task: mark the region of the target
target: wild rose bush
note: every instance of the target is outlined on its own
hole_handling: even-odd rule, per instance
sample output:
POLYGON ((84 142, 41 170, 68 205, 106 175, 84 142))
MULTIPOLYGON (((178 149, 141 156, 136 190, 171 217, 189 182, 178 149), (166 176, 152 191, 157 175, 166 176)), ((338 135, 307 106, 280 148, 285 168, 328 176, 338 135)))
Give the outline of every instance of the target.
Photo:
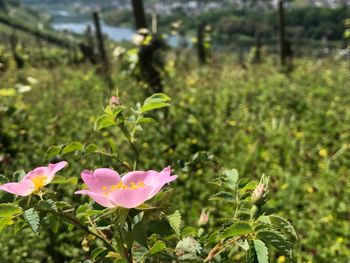
MULTIPOLYGON (((1 190, 17 196, 14 201, 0 204, 0 230, 4 230, 6 226, 15 224, 17 231, 28 226, 36 235, 41 231, 49 231, 42 226, 44 221, 48 219, 52 226, 65 222, 68 227, 65 231, 79 234, 84 233, 80 248, 89 255, 84 262, 170 262, 174 261, 193 262, 231 262, 235 253, 246 253, 246 262, 268 262, 270 254, 277 253, 289 261, 294 261, 293 250, 298 238, 292 225, 285 219, 273 214, 265 209, 269 191, 269 178, 264 176, 257 182, 240 179, 237 171, 223 169, 212 183, 221 190, 213 194, 212 201, 218 202, 217 211, 202 211, 196 226, 182 226, 181 211, 172 209, 168 204, 175 194, 167 184, 176 183, 177 178, 169 166, 158 172, 154 170, 143 171, 138 169, 140 154, 137 138, 142 134, 142 126, 156 121, 146 114, 155 110, 169 106, 170 97, 159 93, 146 99, 143 104, 137 104, 135 110, 120 105, 119 98, 113 97, 101 116, 95 121, 95 130, 120 129, 129 145, 131 154, 125 160, 111 146, 109 152, 103 151, 94 143, 86 144, 77 141, 48 148, 46 159, 60 158, 75 152, 78 157, 84 154, 97 154, 108 162, 109 166, 81 172, 82 185, 77 187, 75 194, 82 196, 77 200, 78 205, 73 205, 61 200, 62 193, 53 191, 49 184, 76 184, 76 177, 67 178, 62 175, 69 167, 67 162, 63 161, 36 168, 26 174, 20 174, 15 182, 8 182, 0 185, 1 190), (218 214, 222 218, 209 230, 208 226, 211 214, 218 214), (126 171, 122 176, 114 169, 111 160, 115 160, 120 168, 126 171), (220 215, 222 210, 229 214, 220 215)), ((185 165, 190 166, 200 154, 185 165)))

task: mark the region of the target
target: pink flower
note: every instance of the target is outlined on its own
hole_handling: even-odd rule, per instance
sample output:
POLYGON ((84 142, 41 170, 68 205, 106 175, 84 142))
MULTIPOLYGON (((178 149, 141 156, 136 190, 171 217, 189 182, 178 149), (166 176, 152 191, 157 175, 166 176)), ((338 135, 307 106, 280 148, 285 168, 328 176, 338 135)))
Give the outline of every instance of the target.
POLYGON ((20 182, 13 182, 0 185, 0 190, 6 191, 13 194, 21 196, 27 196, 33 193, 36 193, 40 191, 42 187, 48 184, 53 180, 55 173, 62 169, 67 165, 67 161, 62 161, 55 164, 49 164, 48 167, 38 167, 26 174, 20 182))
POLYGON ((113 170, 105 168, 96 169, 94 172, 85 170, 80 174, 83 180, 89 189, 85 190, 76 191, 75 194, 82 194, 87 195, 94 200, 94 201, 102 206, 110 208, 119 206, 127 208, 134 208, 140 205, 154 196, 159 192, 164 185, 176 179, 178 176, 171 176, 171 168, 167 167, 163 171, 159 172, 151 170, 149 171, 134 171, 128 173, 121 178, 117 172, 113 170))

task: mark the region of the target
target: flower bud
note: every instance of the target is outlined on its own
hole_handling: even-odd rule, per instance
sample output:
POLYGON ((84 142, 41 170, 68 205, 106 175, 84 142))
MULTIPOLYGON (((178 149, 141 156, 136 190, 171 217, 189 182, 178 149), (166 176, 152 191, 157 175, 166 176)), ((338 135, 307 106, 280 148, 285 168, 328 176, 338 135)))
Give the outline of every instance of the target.
POLYGON ((262 206, 267 202, 268 198, 268 183, 269 179, 267 176, 267 178, 263 175, 259 183, 256 187, 252 194, 252 201, 254 205, 258 206, 262 206))
POLYGON ((120 102, 119 97, 115 96, 112 96, 110 99, 109 103, 111 107, 120 105, 120 102))
POLYGON ((201 212, 198 222, 197 223, 199 227, 204 226, 208 223, 209 219, 209 214, 211 213, 205 210, 207 209, 202 209, 201 212))

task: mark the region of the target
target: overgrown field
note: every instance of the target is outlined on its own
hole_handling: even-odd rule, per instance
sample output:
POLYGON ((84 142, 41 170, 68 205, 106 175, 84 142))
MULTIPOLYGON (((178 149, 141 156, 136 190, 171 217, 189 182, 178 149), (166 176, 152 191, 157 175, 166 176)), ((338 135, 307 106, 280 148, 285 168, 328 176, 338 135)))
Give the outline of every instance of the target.
MULTIPOLYGON (((171 98, 170 107, 149 113, 157 122, 142 125, 142 130, 135 129, 139 158, 138 169, 151 169, 160 170, 169 164, 179 178, 170 185, 177 192, 168 202, 182 214, 182 235, 196 235, 196 225, 203 207, 211 212, 206 230, 209 234, 221 224, 221 218, 229 218, 235 208, 235 203, 226 203, 210 198, 221 189, 214 183, 223 168, 237 169, 242 179, 259 180, 262 174, 270 177, 270 200, 267 204, 268 209, 288 219, 295 227, 300 240, 295 250, 297 262, 320 263, 332 262, 347 263, 350 257, 350 211, 349 207, 350 193, 350 76, 347 62, 328 59, 298 59, 294 61, 294 71, 288 75, 280 73, 272 58, 260 65, 250 65, 245 69, 238 64, 235 57, 223 56, 212 64, 200 67, 192 63, 180 63, 170 70, 165 80, 165 93, 171 98)), ((80 179, 81 166, 87 169, 110 166, 122 173, 127 171, 121 161, 103 158, 98 153, 90 154, 74 152, 61 156, 52 154, 53 145, 63 145, 75 141, 87 145, 94 143, 101 152, 108 152, 112 147, 122 161, 132 163, 134 157, 121 131, 116 128, 94 130, 94 123, 101 114, 111 95, 117 95, 121 105, 135 108, 136 103, 145 101, 147 92, 123 69, 115 65, 112 76, 119 93, 109 93, 103 80, 94 67, 86 64, 67 64, 59 54, 57 62, 47 65, 37 65, 16 70, 12 61, 0 74, 0 166, 1 180, 7 182, 14 172, 22 169, 28 171, 37 166, 62 159, 69 161, 69 167, 61 175, 80 179)), ((62 230, 43 231, 36 237, 29 228, 24 228, 15 233, 15 227, 9 227, 0 234, 0 262, 52 262, 52 258, 60 259, 64 262, 79 262, 85 258, 87 252, 82 249, 83 234, 67 231, 67 226, 48 225, 43 227, 62 230)), ((81 198, 73 195, 77 182, 73 180, 69 185, 53 185, 62 195, 60 199, 74 204, 81 198)), ((244 252, 235 246, 227 252, 227 260, 217 262, 244 262, 244 252)), ((271 262, 285 263, 285 258, 277 253, 272 255, 271 262)), ((10 202, 12 197, 0 191, 0 202, 10 202)))

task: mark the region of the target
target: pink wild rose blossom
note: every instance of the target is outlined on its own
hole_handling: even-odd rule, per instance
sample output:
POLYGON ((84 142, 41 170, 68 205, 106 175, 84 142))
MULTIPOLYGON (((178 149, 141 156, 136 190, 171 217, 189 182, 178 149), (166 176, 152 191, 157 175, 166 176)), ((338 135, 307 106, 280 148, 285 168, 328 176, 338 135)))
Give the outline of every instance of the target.
POLYGON ((42 187, 50 183, 53 179, 56 173, 67 165, 67 161, 62 161, 55 164, 50 164, 46 167, 38 167, 26 174, 21 181, 17 182, 12 182, 0 185, 0 190, 1 190, 20 196, 27 196, 33 193, 36 193, 40 191, 42 187))
POLYGON ((81 173, 82 179, 89 189, 85 190, 76 191, 75 194, 80 194, 87 195, 100 205, 109 208, 120 206, 126 208, 135 208, 156 195, 164 185, 176 179, 177 175, 171 176, 171 168, 168 167, 159 172, 151 170, 147 171, 133 171, 125 174, 121 179, 119 174, 115 171, 107 168, 96 169, 94 172, 86 170, 81 173))

